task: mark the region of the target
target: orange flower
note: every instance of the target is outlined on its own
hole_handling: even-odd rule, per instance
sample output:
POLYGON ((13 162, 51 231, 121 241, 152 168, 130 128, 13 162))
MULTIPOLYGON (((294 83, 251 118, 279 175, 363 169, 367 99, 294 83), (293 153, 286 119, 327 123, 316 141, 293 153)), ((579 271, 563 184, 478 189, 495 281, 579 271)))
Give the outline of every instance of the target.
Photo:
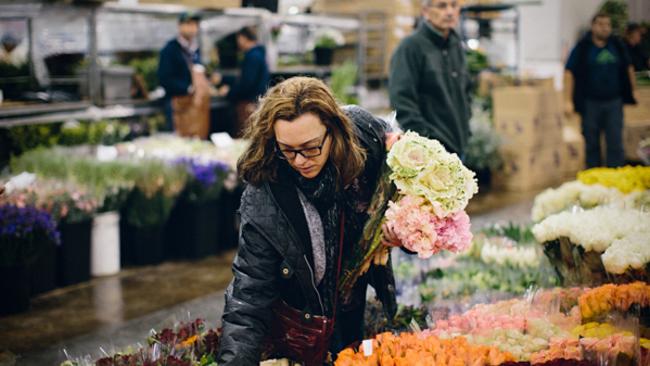
POLYGON ((186 348, 190 347, 197 341, 198 337, 198 335, 195 335, 188 338, 179 344, 180 348, 186 348))
POLYGON ((608 284, 589 290, 579 297, 579 304, 581 313, 583 319, 587 319, 616 310, 623 312, 627 311, 632 305, 637 304, 641 306, 650 306, 650 285, 642 282, 635 282, 630 284, 618 285, 608 284))
POLYGON ((427 366, 434 365, 457 366, 495 366, 508 361, 514 361, 514 357, 508 353, 502 352, 494 347, 470 345, 464 337, 458 337, 451 339, 440 339, 434 336, 427 336, 422 334, 406 333, 399 335, 394 335, 390 333, 383 333, 378 335, 373 343, 373 354, 367 358, 362 352, 356 352, 350 348, 339 353, 335 366, 427 366))

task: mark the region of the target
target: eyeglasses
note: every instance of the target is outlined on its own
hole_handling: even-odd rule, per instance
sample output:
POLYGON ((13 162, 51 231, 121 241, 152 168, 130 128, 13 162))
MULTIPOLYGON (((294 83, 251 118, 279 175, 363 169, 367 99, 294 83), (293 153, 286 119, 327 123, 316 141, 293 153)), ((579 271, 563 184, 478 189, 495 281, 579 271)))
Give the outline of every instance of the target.
POLYGON ((329 134, 329 130, 327 130, 319 146, 311 147, 300 149, 281 149, 276 140, 276 152, 279 158, 285 160, 295 160, 298 154, 307 159, 318 157, 322 154, 322 149, 326 141, 329 134))

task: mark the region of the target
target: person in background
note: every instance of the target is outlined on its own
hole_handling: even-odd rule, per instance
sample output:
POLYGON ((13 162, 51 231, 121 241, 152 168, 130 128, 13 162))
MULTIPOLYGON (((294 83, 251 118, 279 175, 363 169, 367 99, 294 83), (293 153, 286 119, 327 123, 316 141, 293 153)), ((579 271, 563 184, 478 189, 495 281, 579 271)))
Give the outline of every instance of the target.
POLYGON ((602 166, 600 140, 601 133, 604 129, 607 144, 606 163, 608 167, 618 167, 624 165, 624 153, 622 137, 623 125, 623 104, 635 104, 633 93, 635 80, 633 67, 631 64, 624 45, 620 40, 612 36, 611 18, 604 14, 596 14, 592 20, 591 31, 576 44, 567 61, 565 75, 566 113, 571 114, 574 110, 582 116, 582 132, 585 139, 587 168, 602 166))
POLYGON ((219 88, 220 94, 225 96, 235 104, 237 116, 237 122, 233 132, 234 137, 241 137, 250 116, 256 108, 258 98, 264 94, 269 86, 270 78, 270 74, 266 59, 266 51, 263 45, 258 44, 256 32, 251 28, 247 26, 238 31, 236 36, 238 47, 244 54, 244 58, 241 67, 241 73, 238 78, 230 77, 223 77, 217 73, 212 76, 212 82, 215 84, 225 83, 225 87, 219 88))
POLYGON ((630 60, 636 71, 647 71, 650 67, 650 58, 641 47, 641 42, 646 30, 644 27, 636 23, 631 23, 626 27, 625 38, 625 45, 630 56, 630 60))
POLYGON ((456 153, 462 158, 469 138, 469 123, 471 112, 469 93, 470 81, 465 59, 465 53, 460 38, 454 29, 458 23, 460 14, 460 4, 458 0, 422 0, 422 19, 413 34, 405 38, 400 44, 391 58, 389 78, 389 93, 391 105, 397 112, 397 119, 404 130, 412 130, 426 137, 439 140, 448 151, 456 153))
MULTIPOLYGON (((322 81, 314 78, 294 77, 272 87, 260 101, 244 136, 251 144, 239 159, 237 171, 247 185, 242 197, 240 210, 241 224, 238 253, 232 265, 234 277, 227 290, 217 362, 221 366, 258 366, 262 357, 286 357, 307 366, 322 366, 329 351, 334 355, 353 342, 362 340, 367 285, 373 286, 388 319, 392 319, 396 310, 394 279, 391 266, 371 266, 368 272, 357 281, 349 301, 340 300, 337 289, 342 262, 351 255, 368 218, 367 208, 380 176, 381 167, 389 148, 398 136, 391 133, 386 123, 357 106, 340 107, 331 91, 322 81)), ((384 243, 399 243, 390 232, 384 243)))
MULTIPOLYGON (((178 36, 168 41, 160 53, 159 64, 157 73, 161 85, 165 91, 165 112, 168 130, 173 130, 173 117, 172 98, 178 96, 183 96, 192 95, 194 91, 193 78, 193 73, 194 65, 201 65, 201 56, 197 37, 199 30, 200 16, 197 14, 186 12, 180 15, 178 21, 178 36)), ((200 66, 196 69, 200 73, 200 66)))

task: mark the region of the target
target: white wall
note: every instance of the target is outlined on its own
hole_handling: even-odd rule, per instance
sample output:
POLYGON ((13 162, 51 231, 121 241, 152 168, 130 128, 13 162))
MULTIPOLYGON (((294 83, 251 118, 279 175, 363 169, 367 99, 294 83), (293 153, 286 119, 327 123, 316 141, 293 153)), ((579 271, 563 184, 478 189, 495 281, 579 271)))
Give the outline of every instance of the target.
POLYGON ((535 5, 523 5, 519 7, 521 16, 520 21, 520 39, 522 50, 520 63, 522 73, 540 77, 555 77, 557 87, 560 88, 564 65, 568 53, 580 36, 582 32, 589 27, 590 21, 601 4, 603 0, 542 0, 541 4, 535 5))

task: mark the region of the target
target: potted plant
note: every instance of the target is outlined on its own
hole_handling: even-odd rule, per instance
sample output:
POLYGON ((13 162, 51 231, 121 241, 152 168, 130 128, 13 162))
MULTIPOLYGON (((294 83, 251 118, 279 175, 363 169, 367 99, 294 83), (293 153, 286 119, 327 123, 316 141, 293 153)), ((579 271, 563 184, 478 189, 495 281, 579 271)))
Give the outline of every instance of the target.
POLYGON ((59 245, 59 237, 54 220, 46 212, 30 206, 20 206, 4 203, 0 206, 0 294, 0 314, 9 314, 24 311, 29 307, 30 287, 30 268, 46 245, 59 245))
POLYGON ((314 48, 314 64, 321 66, 326 66, 331 65, 335 48, 344 43, 343 35, 333 30, 326 30, 316 37, 314 48))

